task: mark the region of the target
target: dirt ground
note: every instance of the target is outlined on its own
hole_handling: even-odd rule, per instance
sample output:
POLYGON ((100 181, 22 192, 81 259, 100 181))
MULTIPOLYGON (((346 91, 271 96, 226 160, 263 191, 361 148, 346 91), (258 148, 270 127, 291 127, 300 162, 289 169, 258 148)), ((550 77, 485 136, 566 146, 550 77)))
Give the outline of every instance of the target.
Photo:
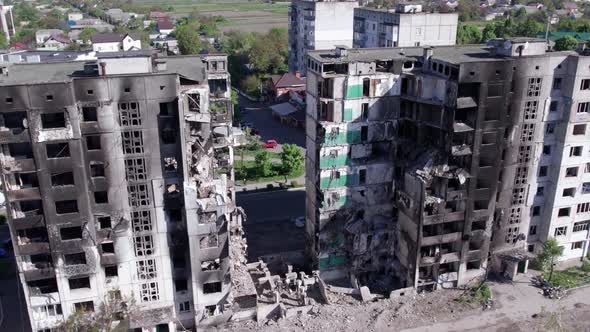
POLYGON ((590 287, 574 290, 560 300, 551 300, 543 297, 539 290, 531 285, 525 275, 521 280, 510 283, 490 283, 494 296, 494 305, 492 309, 484 311, 479 305, 460 304, 456 300, 463 292, 458 290, 444 290, 393 299, 384 299, 369 303, 362 303, 349 297, 341 296, 331 305, 316 305, 309 314, 302 314, 292 318, 266 322, 259 326, 253 321, 236 323, 217 329, 217 331, 307 331, 311 332, 352 331, 375 332, 396 331, 421 332, 462 331, 470 332, 481 331, 515 332, 536 331, 569 331, 573 332, 590 331, 590 287))

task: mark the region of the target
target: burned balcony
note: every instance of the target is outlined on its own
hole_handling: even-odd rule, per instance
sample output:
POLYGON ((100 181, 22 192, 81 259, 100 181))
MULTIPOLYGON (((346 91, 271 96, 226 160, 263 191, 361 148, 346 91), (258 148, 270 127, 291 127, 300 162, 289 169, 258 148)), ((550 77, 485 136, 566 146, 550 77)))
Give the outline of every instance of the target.
POLYGON ((214 152, 215 163, 214 167, 218 170, 224 172, 229 172, 232 168, 232 166, 230 152, 229 148, 225 147, 227 148, 217 149, 214 152))
POLYGON ((225 79, 209 79, 208 82, 209 83, 210 97, 215 98, 228 98, 226 94, 228 90, 227 85, 227 80, 225 79))
POLYGON ((13 139, 20 140, 29 140, 28 131, 28 125, 27 116, 26 112, 22 111, 23 112, 16 112, 0 113, 0 137, 4 140, 9 140, 13 139))
POLYGON ((213 144, 214 148, 221 148, 230 146, 232 144, 231 135, 231 127, 227 126, 220 126, 222 127, 217 127, 213 129, 213 144))
POLYGON ((6 179, 6 186, 9 193, 9 197, 11 201, 20 200, 40 199, 39 185, 37 176, 37 172, 20 172, 22 173, 7 174, 6 179))
POLYGON ((39 199, 35 199, 33 200, 24 200, 12 202, 10 204, 12 216, 15 219, 17 219, 43 215, 43 210, 42 201, 39 199))
POLYGON ((29 292, 32 296, 50 294, 58 292, 57 282, 55 278, 46 278, 48 279, 43 279, 31 281, 27 281, 27 285, 29 290, 29 292))
POLYGON ((30 255, 28 260, 23 259, 22 268, 24 275, 26 281, 38 280, 42 279, 46 279, 55 277, 55 273, 51 255, 49 254, 38 254, 34 255, 30 255))
POLYGON ((462 132, 453 134, 452 145, 452 156, 460 156, 471 155, 472 153, 471 147, 473 143, 473 136, 471 132, 462 132))
POLYGON ((420 265, 425 265, 440 264, 459 261, 460 257, 460 250, 456 248, 455 244, 451 243, 442 243, 444 244, 439 244, 421 247, 420 252, 420 265))
POLYGON ((213 101, 210 105, 211 120, 215 123, 223 123, 230 122, 232 117, 230 110, 229 101, 213 101))
POLYGON ((7 170, 35 170, 34 157, 31 142, 26 142, 24 143, 10 143, 1 145, 2 151, 1 159, 4 165, 7 170))
POLYGON ((17 231, 17 242, 19 249, 19 253, 22 255, 31 255, 45 253, 49 253, 49 241, 47 231, 45 227, 33 227, 35 228, 22 229, 17 231))

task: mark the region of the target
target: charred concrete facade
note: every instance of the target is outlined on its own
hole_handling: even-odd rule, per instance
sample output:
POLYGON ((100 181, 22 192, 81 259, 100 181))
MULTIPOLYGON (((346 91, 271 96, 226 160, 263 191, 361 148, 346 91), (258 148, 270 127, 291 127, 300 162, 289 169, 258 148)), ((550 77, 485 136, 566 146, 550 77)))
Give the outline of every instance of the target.
POLYGON ((577 52, 547 52, 545 41, 530 39, 494 40, 487 46, 387 49, 342 49, 309 52, 308 66, 306 186, 307 196, 307 252, 325 279, 349 278, 361 286, 383 287, 387 278, 390 287, 438 288, 469 284, 492 270, 509 275, 526 270, 528 260, 548 237, 557 237, 567 249, 563 259, 583 257, 588 245, 588 223, 584 217, 589 211, 584 203, 587 142, 584 94, 590 81, 585 81, 588 57, 577 52), (542 155, 550 149, 556 153, 551 158, 542 155))
POLYGON ((106 54, 95 61, 9 65, 2 68, 0 95, 2 180, 7 201, 9 221, 21 281, 34 331, 55 327, 77 310, 98 310, 105 299, 114 297, 133 302, 141 313, 130 325, 145 331, 174 329, 212 323, 225 317, 231 300, 227 233, 233 223, 240 224, 241 215, 233 203, 232 137, 231 130, 232 109, 229 100, 229 80, 225 56, 156 58, 148 53, 136 54, 106 54))

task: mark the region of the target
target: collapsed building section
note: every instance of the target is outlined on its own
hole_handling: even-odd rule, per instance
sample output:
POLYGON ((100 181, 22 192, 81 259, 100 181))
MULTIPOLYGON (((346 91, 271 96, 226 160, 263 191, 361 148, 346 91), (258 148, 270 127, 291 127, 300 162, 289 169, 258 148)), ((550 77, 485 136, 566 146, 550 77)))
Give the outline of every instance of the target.
POLYGON ((2 68, 0 98, 3 104, 0 114, 0 135, 3 189, 7 198, 9 223, 19 270, 33 330, 52 329, 78 310, 96 311, 107 297, 132 301, 141 315, 130 322, 130 328, 169 330, 213 323, 227 316, 232 302, 228 251, 230 230, 237 239, 241 236, 241 213, 233 202, 233 157, 231 127, 232 114, 226 56, 218 56, 157 58, 148 51, 101 55, 97 61, 29 64, 17 64, 2 68))
POLYGON ((554 236, 566 245, 566 258, 582 257, 588 246, 588 206, 583 195, 590 186, 583 180, 589 169, 583 149, 587 142, 586 129, 590 83, 583 78, 588 70, 584 66, 588 58, 584 52, 548 52, 544 40, 516 38, 509 40, 494 40, 487 46, 444 47, 430 48, 354 49, 338 48, 333 51, 313 51, 308 54, 307 103, 306 210, 307 254, 324 279, 346 279, 377 291, 382 287, 413 287, 427 289, 468 284, 485 276, 489 270, 510 276, 525 271, 530 256, 539 251, 544 240, 554 236))

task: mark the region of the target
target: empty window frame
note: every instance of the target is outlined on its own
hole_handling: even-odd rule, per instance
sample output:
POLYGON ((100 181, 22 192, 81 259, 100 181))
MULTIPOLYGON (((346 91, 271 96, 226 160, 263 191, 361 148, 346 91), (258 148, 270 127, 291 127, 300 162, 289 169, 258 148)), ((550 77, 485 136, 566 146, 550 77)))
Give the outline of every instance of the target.
POLYGON ((577 177, 578 173, 578 167, 568 167, 570 168, 566 168, 566 177, 577 177))
POLYGON ((582 185, 582 194, 589 194, 590 192, 590 182, 584 182, 582 185))
POLYGON ((537 226, 535 225, 531 225, 529 228, 529 235, 536 235, 537 231, 537 226))
POLYGON ((525 102, 524 111, 524 121, 533 120, 537 118, 538 101, 527 101, 525 102))
POLYGON ((583 249, 583 247, 584 241, 576 241, 578 242, 573 242, 571 245, 571 250, 583 249))
POLYGON ((210 282, 208 283, 204 283, 203 286, 203 293, 206 294, 217 293, 222 291, 222 283, 220 282, 210 282))
POLYGON ((61 201, 56 201, 55 203, 56 213, 59 214, 77 213, 78 209, 77 200, 65 200, 61 201))
POLYGON ((549 108, 549 112, 556 112, 558 109, 558 101, 551 101, 550 104, 549 108))
POLYGON ((558 211, 558 217, 566 217, 570 215, 571 208, 567 207, 565 208, 560 208, 558 211))
POLYGON ((542 78, 529 78, 528 81, 527 97, 537 97, 541 94, 540 93, 542 82, 542 78))
POLYGON ((118 266, 116 265, 109 265, 104 267, 105 277, 109 278, 118 276, 118 266))
POLYGON ((518 240, 519 235, 520 227, 516 226, 517 227, 509 227, 507 230, 507 232, 505 238, 505 242, 509 244, 515 244, 518 240))
POLYGON ((91 136, 86 136, 86 144, 87 150, 91 151, 94 150, 100 150, 101 148, 101 136, 99 135, 89 135, 91 136))
POLYGON ((101 162, 97 162, 94 161, 90 162, 90 173, 91 177, 104 177, 105 175, 105 168, 103 163, 101 162))
POLYGON ((572 187, 573 188, 566 188, 563 190, 562 197, 573 197, 575 196, 576 188, 572 187))
POLYGON ((126 175, 127 181, 145 181, 147 178, 147 172, 146 163, 144 158, 129 158, 125 159, 125 163, 126 175))
POLYGON ((97 108, 95 107, 82 107, 82 116, 83 122, 96 122, 98 121, 97 114, 97 108))
POLYGON ((44 129, 65 128, 66 126, 65 113, 63 112, 60 112, 56 113, 42 113, 41 116, 41 120, 42 128, 44 129))
POLYGON ((141 284, 140 287, 140 294, 141 302, 149 302, 158 301, 159 299, 159 294, 158 283, 154 281, 155 282, 150 282, 141 284))
POLYGON ((543 151, 542 151, 544 155, 550 155, 551 153, 551 145, 544 145, 543 147, 543 151))
POLYGON ((519 207, 512 207, 510 211, 509 219, 509 223, 512 224, 519 224, 521 220, 521 208, 519 207))
POLYGON ((154 248, 153 237, 150 235, 145 235, 141 236, 136 236, 134 237, 134 241, 135 253, 137 257, 141 256, 145 256, 154 254, 154 248))
POLYGON ((553 83, 553 84, 552 88, 555 90, 559 90, 561 89, 562 79, 563 78, 554 78, 553 83))
POLYGON ((47 158, 61 158, 70 157, 70 153, 69 144, 66 142, 62 143, 50 143, 46 144, 46 148, 47 158))
POLYGON ((88 301, 84 302, 74 303, 74 307, 77 313, 78 312, 94 312, 94 305, 93 301, 88 301))
POLYGON ((590 102, 580 102, 579 104, 578 102, 577 113, 586 113, 590 112, 590 102))
POLYGON ((131 211, 131 218, 134 232, 138 232, 151 231, 152 227, 151 214, 149 210, 145 210, 141 211, 131 211))
POLYGON ((179 312, 186 312, 190 311, 190 301, 186 301, 179 303, 179 312))
POLYGON ((539 175, 537 176, 542 177, 546 177, 548 174, 548 166, 540 166, 539 171, 539 175))
POLYGON ((581 81, 580 90, 590 90, 590 79, 582 79, 581 81))
POLYGON ((533 206, 532 211, 532 216, 540 216, 541 214, 541 206, 533 206))
POLYGON ((546 126, 545 133, 548 135, 550 135, 554 134, 556 126, 556 123, 554 122, 548 122, 546 126))
POLYGON ((45 318, 50 317, 54 317, 60 315, 62 315, 62 309, 61 304, 50 304, 49 305, 45 305, 33 307, 32 306, 32 310, 38 315, 45 318))
POLYGON ((64 227, 60 228, 60 236, 62 240, 82 239, 83 231, 81 226, 76 226, 72 227, 64 227))
POLYGON ((528 124, 526 123, 522 125, 521 140, 524 143, 533 141, 534 135, 535 126, 532 122, 528 124))
POLYGON ((129 205, 133 208, 145 207, 150 206, 151 202, 148 190, 148 184, 144 183, 142 184, 138 184, 128 185, 128 195, 129 205))
POLYGON ((582 146, 573 146, 575 147, 570 147, 570 152, 569 156, 572 157, 577 157, 582 156, 582 152, 583 148, 582 146))
POLYGON ((99 226, 99 229, 108 229, 112 228, 112 221, 110 216, 95 216, 97 225, 99 226))
POLYGON ((58 173, 55 173, 51 174, 51 185, 55 187, 58 186, 62 186, 75 185, 74 176, 73 172, 62 172, 58 173))
POLYGON ((583 221, 574 223, 573 228, 573 232, 575 232, 588 231, 590 228, 590 220, 585 220, 587 221, 583 221))
POLYGON ((562 226, 560 227, 556 227, 555 229, 554 236, 565 236, 567 233, 567 226, 562 226))
POLYGON ((94 193, 94 200, 96 204, 105 204, 109 203, 108 194, 108 192, 106 191, 97 191, 95 192, 94 193))
POLYGON ((100 244, 101 252, 104 254, 113 254, 115 253, 115 249, 114 244, 113 242, 106 242, 100 244))
POLYGON ((538 186, 537 189, 536 195, 539 196, 544 196, 544 187, 542 186, 538 186))
POLYGON ((144 153, 143 135, 141 131, 122 131, 122 140, 123 150, 124 154, 139 154, 144 153))
POLYGON ((157 275, 156 263, 154 259, 147 259, 143 260, 140 260, 136 262, 137 274, 139 279, 142 280, 147 280, 154 279, 158 276, 157 275))
POLYGON ((118 105, 119 111, 120 125, 124 127, 141 126, 142 123, 139 105, 137 102, 128 102, 124 103, 119 103, 118 105))
POLYGON ((174 279, 175 287, 176 291, 186 291, 188 288, 187 279, 176 279, 175 281, 174 279))
POLYGON ((81 278, 76 278, 68 279, 69 287, 71 289, 91 288, 90 285, 90 281, 89 277, 83 277, 81 278))
POLYGON ((79 252, 81 253, 65 254, 64 255, 64 264, 67 266, 79 265, 83 265, 87 264, 86 256, 84 252, 79 252))
POLYGON ((199 239, 199 243, 200 249, 204 249, 217 247, 218 245, 218 235, 216 234, 210 234, 203 236, 199 239))
POLYGON ((585 135, 586 128, 586 124, 577 124, 579 125, 574 125, 573 130, 573 135, 585 135))

